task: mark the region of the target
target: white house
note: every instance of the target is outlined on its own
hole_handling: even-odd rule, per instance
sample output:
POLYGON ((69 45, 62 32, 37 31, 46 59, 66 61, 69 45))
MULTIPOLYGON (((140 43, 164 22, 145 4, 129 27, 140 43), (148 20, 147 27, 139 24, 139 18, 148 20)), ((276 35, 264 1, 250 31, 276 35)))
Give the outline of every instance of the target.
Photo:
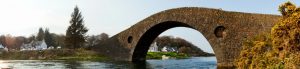
POLYGON ((36 47, 37 50, 43 50, 47 49, 47 46, 44 40, 40 41, 38 41, 38 45, 36 47))
POLYGON ((0 45, 0 49, 4 49, 4 47, 1 43, 0 45))
POLYGON ((24 45, 24 42, 20 48, 21 51, 28 50, 36 50, 32 45, 32 41, 31 43, 25 44, 24 45))
POLYGON ((9 49, 1 44, 0 45, 0 49, 5 51, 9 51, 7 50, 9 49))
POLYGON ((0 53, 1 55, 4 51, 8 51, 8 49, 1 44, 0 45, 0 53))
POLYGON ((178 52, 176 51, 177 49, 176 48, 168 46, 164 46, 161 50, 163 52, 178 52))
POLYGON ((61 49, 61 46, 57 46, 57 49, 61 49))
POLYGON ((20 48, 21 51, 25 50, 29 50, 27 49, 31 47, 30 46, 29 44, 25 44, 23 43, 20 48))
POLYGON ((55 49, 53 48, 55 47, 51 46, 46 49, 55 49))
POLYGON ((161 51, 164 52, 168 52, 166 46, 162 48, 161 51))
POLYGON ((154 43, 150 45, 148 52, 159 52, 158 47, 156 42, 154 42, 154 43))

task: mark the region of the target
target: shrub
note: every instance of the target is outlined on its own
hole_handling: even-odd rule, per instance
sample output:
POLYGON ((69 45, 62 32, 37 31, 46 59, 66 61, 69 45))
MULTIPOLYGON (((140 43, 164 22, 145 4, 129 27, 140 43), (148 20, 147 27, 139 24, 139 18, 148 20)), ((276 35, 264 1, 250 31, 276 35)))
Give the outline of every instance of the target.
POLYGON ((282 18, 280 19, 278 23, 276 23, 272 29, 270 34, 261 34, 253 38, 248 40, 243 43, 243 48, 240 54, 240 57, 236 59, 235 64, 238 68, 245 69, 295 69, 299 69, 300 67, 300 15, 300 8, 296 8, 296 6, 290 2, 287 2, 280 6, 279 5, 279 10, 282 14, 282 18))

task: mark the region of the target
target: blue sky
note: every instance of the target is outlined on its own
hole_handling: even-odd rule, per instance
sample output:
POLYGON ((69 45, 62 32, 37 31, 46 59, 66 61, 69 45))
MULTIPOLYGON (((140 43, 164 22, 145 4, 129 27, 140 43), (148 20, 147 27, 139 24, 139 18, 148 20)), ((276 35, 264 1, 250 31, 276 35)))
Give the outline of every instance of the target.
MULTIPOLYGON (((50 32, 61 34, 65 34, 65 30, 66 30, 69 24, 70 16, 76 4, 79 7, 85 20, 85 24, 89 29, 88 35, 99 34, 103 32, 107 33, 112 36, 142 20, 149 16, 159 12, 165 10, 173 8, 186 7, 201 7, 221 9, 228 11, 233 11, 253 13, 270 14, 280 15, 277 9, 280 4, 286 2, 286 0, 247 0, 249 1, 241 0, 0 0, 0 34, 10 34, 16 36, 28 36, 37 33, 39 27, 46 27, 50 29, 50 32)), ((202 36, 200 32, 187 28, 173 28, 161 34, 162 35, 171 35, 184 38, 189 41, 198 46, 205 51, 209 52, 213 52, 206 39, 202 36)), ((298 5, 300 1, 290 0, 298 5)))

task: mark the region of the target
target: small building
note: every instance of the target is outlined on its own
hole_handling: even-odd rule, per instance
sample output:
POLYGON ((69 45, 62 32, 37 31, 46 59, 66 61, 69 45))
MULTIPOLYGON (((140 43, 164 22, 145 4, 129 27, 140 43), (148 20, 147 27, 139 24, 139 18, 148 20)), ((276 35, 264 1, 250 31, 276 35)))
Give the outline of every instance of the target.
POLYGON ((9 50, 1 44, 0 45, 0 54, 1 54, 4 52, 9 50))
POLYGON ((23 43, 21 47, 20 46, 20 51, 29 50, 35 50, 35 49, 32 45, 32 43, 28 43, 28 44, 23 43))
POLYGON ((55 49, 53 48, 55 47, 51 46, 46 49, 55 49))
POLYGON ((4 47, 1 43, 0 45, 0 49, 4 49, 4 47))
POLYGON ((57 46, 57 49, 61 49, 61 46, 57 46))
POLYGON ((161 50, 163 52, 177 52, 177 48, 168 46, 164 46, 161 50))
POLYGON ((160 50, 163 52, 168 52, 167 49, 167 47, 165 46, 160 50))
POLYGON ((156 42, 155 42, 151 44, 148 50, 148 52, 159 52, 158 47, 156 42))
POLYGON ((47 45, 43 39, 42 41, 38 41, 38 45, 36 47, 37 50, 43 50, 47 49, 47 45))

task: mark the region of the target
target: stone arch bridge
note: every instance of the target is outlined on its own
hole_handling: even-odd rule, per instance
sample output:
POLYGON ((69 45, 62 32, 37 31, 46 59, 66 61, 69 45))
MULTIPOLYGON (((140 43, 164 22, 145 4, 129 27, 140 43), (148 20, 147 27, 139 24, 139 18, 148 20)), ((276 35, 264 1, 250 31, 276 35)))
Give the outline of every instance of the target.
POLYGON ((259 14, 249 13, 233 12, 225 11, 218 9, 201 8, 191 7, 180 8, 172 9, 160 12, 149 17, 141 21, 127 29, 113 36, 108 40, 99 46, 93 49, 115 60, 128 61, 145 61, 146 54, 148 49, 150 45, 159 34, 171 28, 178 27, 185 27, 197 30, 203 34, 206 38, 210 44, 214 51, 217 60, 218 66, 233 66, 233 62, 235 58, 237 58, 242 48, 242 42, 246 39, 259 33, 264 32, 269 32, 274 24, 279 19, 279 15, 275 15, 259 14))

